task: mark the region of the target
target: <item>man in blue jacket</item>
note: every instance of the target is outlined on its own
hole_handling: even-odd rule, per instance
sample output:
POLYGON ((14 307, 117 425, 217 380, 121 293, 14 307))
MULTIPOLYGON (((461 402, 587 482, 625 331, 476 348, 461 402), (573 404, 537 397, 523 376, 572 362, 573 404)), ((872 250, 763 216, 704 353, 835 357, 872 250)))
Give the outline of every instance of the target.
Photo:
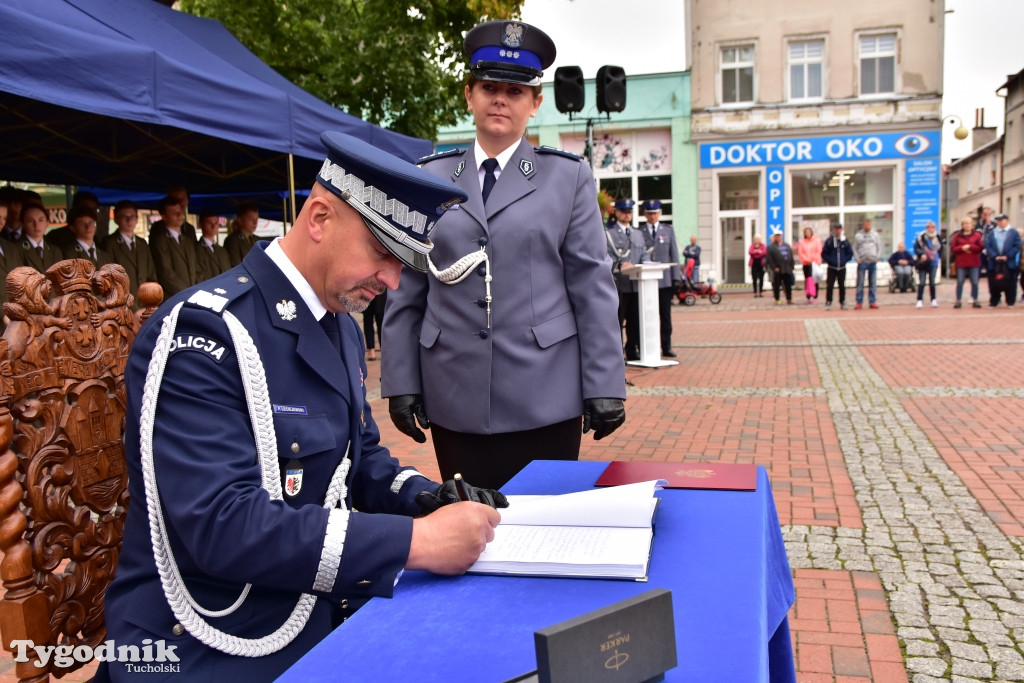
POLYGON ((1005 293, 1007 307, 1014 307, 1016 299, 1016 276, 1018 272, 1021 247, 1021 239, 1017 230, 1009 226, 1009 218, 1004 212, 996 216, 996 228, 989 231, 984 241, 987 264, 990 299, 990 307, 998 306, 1001 293, 1005 293))
POLYGON ((838 282, 839 298, 839 304, 842 310, 846 310, 845 295, 846 265, 853 257, 852 247, 847 239, 843 235, 843 225, 838 222, 833 222, 831 226, 831 234, 822 246, 822 261, 827 266, 826 285, 826 311, 831 310, 833 298, 833 287, 838 282))
MULTIPOLYGON (((398 285, 401 266, 422 267, 439 213, 466 198, 459 189, 346 134, 323 133, 328 156, 293 228, 283 238, 254 247, 238 267, 172 297, 139 332, 126 371, 128 408, 125 440, 131 499, 117 575, 106 595, 107 636, 118 646, 148 647, 177 658, 169 671, 183 681, 272 681, 339 624, 351 610, 372 597, 390 597, 404 569, 423 569, 442 574, 464 573, 491 539, 500 515, 491 507, 507 504, 499 492, 470 488, 468 502, 459 502, 453 481, 440 486, 394 460, 380 443, 363 384, 366 374, 360 330, 350 313, 363 310, 375 296, 398 285)), ((102 665, 96 680, 122 680, 150 670, 137 662, 115 661, 102 665)))

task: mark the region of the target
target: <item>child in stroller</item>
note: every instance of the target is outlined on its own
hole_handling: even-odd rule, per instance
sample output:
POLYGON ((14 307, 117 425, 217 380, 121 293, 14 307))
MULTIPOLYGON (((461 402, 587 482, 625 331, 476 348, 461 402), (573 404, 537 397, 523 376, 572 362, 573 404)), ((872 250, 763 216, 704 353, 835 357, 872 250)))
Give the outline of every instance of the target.
POLYGON ((682 272, 681 286, 677 296, 678 300, 684 305, 691 306, 695 304, 697 297, 708 298, 713 305, 721 302, 721 294, 717 292, 713 282, 713 278, 709 277, 706 283, 695 281, 695 275, 699 278, 699 272, 694 274, 694 258, 688 258, 682 272))

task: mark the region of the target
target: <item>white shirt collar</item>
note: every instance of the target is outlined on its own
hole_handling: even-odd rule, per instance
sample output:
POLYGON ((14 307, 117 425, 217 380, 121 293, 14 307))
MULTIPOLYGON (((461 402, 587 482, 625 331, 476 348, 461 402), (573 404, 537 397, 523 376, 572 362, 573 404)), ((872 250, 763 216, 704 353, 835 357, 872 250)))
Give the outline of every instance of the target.
POLYGON ((80 240, 76 239, 77 244, 80 246, 85 253, 89 253, 89 249, 95 249, 95 244, 89 245, 80 240))
POLYGON ((131 236, 126 236, 120 231, 116 232, 120 237, 126 246, 132 246, 134 239, 134 234, 131 236))
POLYGON ((205 236, 201 238, 202 241, 207 247, 212 248, 214 243, 211 240, 207 239, 205 236))
POLYGON ((282 272, 307 306, 318 322, 328 312, 319 299, 309 284, 287 256, 279 244, 280 238, 276 238, 267 248, 265 253, 282 272))
MULTIPOLYGON (((499 177, 502 171, 508 163, 521 142, 520 140, 504 150, 495 157, 498 161, 498 167, 494 173, 496 179, 499 177)), ((474 156, 481 186, 482 187, 483 180, 485 172, 482 166, 484 160, 490 157, 482 149, 478 141, 474 140, 474 156)))
POLYGON ((31 244, 33 248, 38 248, 42 246, 43 246, 44 240, 40 240, 38 243, 36 242, 26 235, 25 239, 31 244))

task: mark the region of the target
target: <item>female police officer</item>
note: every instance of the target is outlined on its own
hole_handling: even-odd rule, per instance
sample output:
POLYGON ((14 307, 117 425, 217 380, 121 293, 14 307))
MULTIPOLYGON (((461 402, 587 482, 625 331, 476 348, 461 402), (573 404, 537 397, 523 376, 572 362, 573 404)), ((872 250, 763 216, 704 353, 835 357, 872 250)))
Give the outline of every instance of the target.
POLYGON ((421 161, 425 169, 465 190, 470 200, 439 220, 429 274, 406 273, 398 290, 389 297, 383 328, 382 395, 390 398, 389 410, 397 428, 421 443, 426 437, 416 426, 431 427, 440 471, 445 478, 459 471, 478 486, 498 488, 533 459, 578 460, 581 434, 592 429, 599 440, 624 422, 624 370, 617 320, 617 299, 590 167, 578 157, 555 149, 531 147, 524 137, 528 122, 542 103, 540 77, 555 59, 555 46, 547 35, 533 26, 513 21, 491 21, 473 28, 464 39, 471 70, 464 96, 477 128, 473 148, 438 154, 421 161))

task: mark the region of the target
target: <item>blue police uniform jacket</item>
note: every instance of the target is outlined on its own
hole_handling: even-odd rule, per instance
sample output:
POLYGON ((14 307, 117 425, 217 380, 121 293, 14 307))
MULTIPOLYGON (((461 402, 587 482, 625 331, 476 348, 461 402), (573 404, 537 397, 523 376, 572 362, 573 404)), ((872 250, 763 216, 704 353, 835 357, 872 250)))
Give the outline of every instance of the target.
MULTIPOLYGON (((650 234, 650 226, 646 223, 639 228, 644 232, 646 242, 650 251, 650 261, 657 263, 668 263, 672 266, 664 270, 659 281, 659 288, 670 288, 673 281, 682 281, 681 272, 679 264, 679 251, 673 226, 666 223, 658 222, 652 238, 650 234)), ((695 267, 699 266, 699 255, 695 267)))
MULTIPOLYGON (((105 596, 108 637, 118 645, 140 645, 145 637, 177 648, 181 674, 168 674, 180 681, 271 681, 329 633, 338 621, 340 601, 389 596, 408 558, 416 493, 438 486, 420 475, 396 477, 404 470, 382 445, 365 396, 362 335, 352 316, 338 315, 343 350, 340 359, 323 329, 282 272, 265 253, 266 242, 252 249, 240 266, 171 298, 139 331, 126 370, 128 412, 125 441, 131 500, 116 577, 105 596), (234 347, 220 312, 187 302, 182 308, 159 396, 153 442, 155 471, 171 545, 188 590, 205 609, 224 609, 236 599, 247 582, 253 586, 241 608, 228 616, 207 619, 214 627, 238 637, 255 638, 271 633, 284 623, 302 592, 319 595, 308 624, 291 644, 274 654, 253 658, 222 654, 182 632, 166 600, 155 565, 139 453, 141 399, 147 368, 162 321, 175 303, 189 299, 198 290, 221 295, 252 337, 265 369, 283 481, 285 467, 303 470, 298 494, 273 502, 261 485, 260 467, 234 347), (323 551, 329 512, 322 506, 328 484, 350 441, 352 466, 347 482, 350 516, 338 570, 328 593, 312 591, 323 551), (296 305, 293 320, 288 314, 287 301, 296 305)), ((99 673, 117 680, 129 677, 123 664, 113 662, 99 673)))
POLYGON ((618 300, 591 169, 577 156, 547 148, 533 148, 523 139, 499 176, 485 207, 472 151, 443 154, 425 161, 422 167, 466 190, 469 200, 440 218, 432 234, 431 261, 440 271, 485 244, 492 278, 491 329, 487 329, 484 266, 456 285, 441 284, 433 275, 403 271, 400 287, 389 294, 382 332, 382 396, 422 394, 428 419, 448 429, 465 433, 488 434, 522 431, 550 425, 582 415, 583 398, 625 398, 625 378, 617 316, 618 300))
POLYGON ((622 227, 617 221, 613 221, 606 229, 609 256, 612 260, 616 287, 620 293, 638 293, 638 282, 620 271, 623 263, 628 262, 634 265, 650 261, 642 233, 640 229, 630 227, 628 235, 624 234, 622 227))

